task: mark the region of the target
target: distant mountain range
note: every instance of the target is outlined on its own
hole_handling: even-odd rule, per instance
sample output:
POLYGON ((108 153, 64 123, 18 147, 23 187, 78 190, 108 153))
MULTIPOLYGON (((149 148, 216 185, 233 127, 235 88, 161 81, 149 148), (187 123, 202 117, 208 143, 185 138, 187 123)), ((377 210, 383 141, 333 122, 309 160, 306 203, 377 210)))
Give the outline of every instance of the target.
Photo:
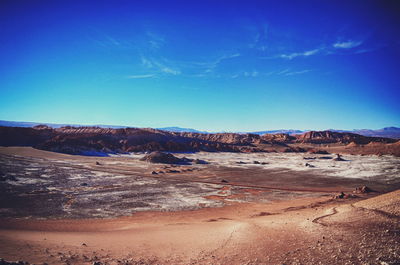
POLYGON ((201 131, 194 129, 189 128, 173 127, 165 127, 161 128, 157 128, 157 129, 171 132, 183 132, 200 133, 204 133, 208 134, 210 132, 205 131, 201 131))
POLYGON ((293 129, 287 130, 283 130, 284 129, 280 130, 271 130, 261 131, 251 132, 251 133, 260 135, 265 134, 278 134, 282 133, 292 135, 297 134, 301 134, 305 132, 309 131, 311 130, 303 130, 305 131, 299 130, 291 130, 293 129))
MULTIPOLYGON (((384 137, 396 139, 400 139, 400 128, 396 127, 386 127, 384 128, 375 130, 369 129, 340 130, 334 129, 329 129, 329 131, 338 132, 348 132, 358 134, 365 136, 374 137, 384 137)), ((19 127, 33 127, 39 125, 46 125, 50 127, 57 128, 68 126, 85 126, 78 124, 62 124, 48 123, 26 122, 21 122, 0 120, 0 126, 19 127)), ((250 133, 259 135, 268 134, 278 134, 282 133, 291 135, 302 134, 312 130, 297 130, 293 129, 287 130, 281 129, 283 130, 270 130, 251 132, 242 132, 245 133, 250 133)), ((200 131, 195 129, 178 127, 169 127, 155 128, 157 129, 172 132, 180 132, 203 133, 207 134, 211 132, 204 131, 200 131)), ((128 126, 102 125, 89 125, 95 127, 116 129, 123 128, 127 128, 128 126)))

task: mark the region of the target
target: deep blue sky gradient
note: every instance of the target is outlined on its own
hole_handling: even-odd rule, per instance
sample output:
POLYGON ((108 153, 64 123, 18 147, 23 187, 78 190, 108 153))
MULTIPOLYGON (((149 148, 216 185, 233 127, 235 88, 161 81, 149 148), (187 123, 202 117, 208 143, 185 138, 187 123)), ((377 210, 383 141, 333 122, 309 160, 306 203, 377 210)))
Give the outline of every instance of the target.
POLYGON ((251 131, 269 129, 330 129, 379 128, 387 126, 400 126, 400 5, 393 1, 136 1, 17 1, 0 2, 0 120, 49 122, 56 123, 109 124, 146 127, 180 126, 212 131, 251 131))

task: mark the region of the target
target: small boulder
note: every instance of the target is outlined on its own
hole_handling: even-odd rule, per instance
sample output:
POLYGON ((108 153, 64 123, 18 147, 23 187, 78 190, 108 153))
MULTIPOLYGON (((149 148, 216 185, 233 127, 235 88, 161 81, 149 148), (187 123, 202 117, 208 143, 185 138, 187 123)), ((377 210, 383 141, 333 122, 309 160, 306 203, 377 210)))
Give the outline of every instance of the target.
POLYGON ((307 163, 304 165, 307 167, 314 168, 315 166, 311 164, 307 163))
POLYGON ((337 161, 346 161, 346 160, 342 158, 340 154, 337 154, 337 157, 332 160, 337 161))
POLYGON ((343 199, 345 196, 344 192, 340 192, 340 193, 335 195, 334 198, 335 199, 343 199))
POLYGON ((180 173, 180 171, 178 170, 174 170, 170 169, 172 170, 168 170, 165 172, 170 173, 180 173))
POLYGON ((355 193, 360 194, 364 194, 369 193, 375 191, 366 186, 360 186, 362 187, 358 187, 352 192, 355 193))
POLYGON ((207 161, 199 159, 194 159, 192 162, 195 164, 209 164, 207 161))

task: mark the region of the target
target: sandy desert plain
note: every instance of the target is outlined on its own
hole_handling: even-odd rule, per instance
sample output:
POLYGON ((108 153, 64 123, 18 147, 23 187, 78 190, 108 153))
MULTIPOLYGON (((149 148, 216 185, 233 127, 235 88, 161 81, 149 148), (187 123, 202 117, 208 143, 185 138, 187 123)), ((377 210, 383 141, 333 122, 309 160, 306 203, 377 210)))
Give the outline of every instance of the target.
POLYGON ((240 153, 218 152, 174 153, 177 158, 199 159, 208 163, 191 163, 178 165, 151 163, 141 160, 146 153, 115 154, 104 157, 70 155, 40 150, 29 147, 0 147, 1 180, 0 185, 0 255, 2 264, 12 261, 29 264, 400 264, 400 158, 395 156, 343 154, 338 162, 335 154, 281 153, 240 153), (355 188, 366 186, 373 192, 366 192, 355 188))

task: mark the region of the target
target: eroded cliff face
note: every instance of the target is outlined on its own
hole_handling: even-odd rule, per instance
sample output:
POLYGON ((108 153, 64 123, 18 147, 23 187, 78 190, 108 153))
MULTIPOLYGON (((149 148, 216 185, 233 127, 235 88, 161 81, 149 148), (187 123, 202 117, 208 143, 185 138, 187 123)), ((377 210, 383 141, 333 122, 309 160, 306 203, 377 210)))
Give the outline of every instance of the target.
POLYGON ((266 134, 262 135, 250 134, 223 133, 209 134, 181 132, 171 132, 148 128, 130 128, 116 129, 93 127, 74 127, 68 126, 55 129, 45 126, 37 126, 33 128, 0 127, 0 146, 30 146, 44 150, 73 154, 86 154, 126 152, 161 151, 181 152, 213 151, 238 152, 254 152, 267 151, 264 146, 275 147, 286 147, 281 151, 290 152, 305 152, 305 149, 293 146, 289 147, 288 144, 304 143, 317 144, 337 143, 342 144, 353 143, 358 144, 379 143, 383 144, 396 142, 396 140, 387 138, 367 137, 350 133, 342 133, 327 131, 312 131, 301 135, 293 136, 286 134, 266 134))
POLYGON ((321 144, 334 143, 348 144, 352 142, 358 144, 367 144, 371 142, 392 143, 396 142, 396 140, 388 138, 378 137, 369 137, 356 134, 352 133, 344 133, 328 131, 311 131, 300 135, 296 135, 296 142, 309 143, 321 144))

